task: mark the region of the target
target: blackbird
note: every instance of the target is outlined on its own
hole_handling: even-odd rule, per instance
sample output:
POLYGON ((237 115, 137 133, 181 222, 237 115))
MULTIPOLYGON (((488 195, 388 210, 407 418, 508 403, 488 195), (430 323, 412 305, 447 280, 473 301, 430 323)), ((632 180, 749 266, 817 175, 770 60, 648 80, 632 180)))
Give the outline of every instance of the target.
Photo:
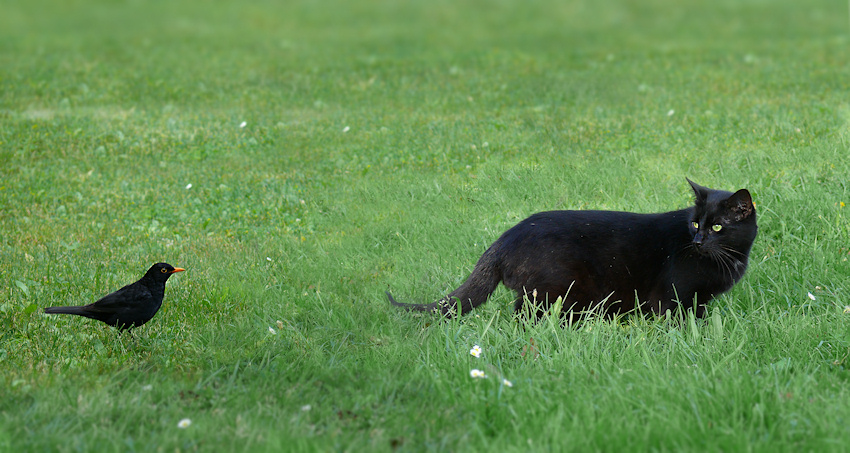
POLYGON ((93 303, 82 306, 62 306, 45 308, 44 312, 50 314, 72 314, 95 319, 116 327, 121 331, 141 326, 150 320, 160 308, 163 300, 166 281, 173 273, 185 271, 183 268, 176 268, 166 263, 157 263, 152 266, 141 279, 105 296, 93 303))

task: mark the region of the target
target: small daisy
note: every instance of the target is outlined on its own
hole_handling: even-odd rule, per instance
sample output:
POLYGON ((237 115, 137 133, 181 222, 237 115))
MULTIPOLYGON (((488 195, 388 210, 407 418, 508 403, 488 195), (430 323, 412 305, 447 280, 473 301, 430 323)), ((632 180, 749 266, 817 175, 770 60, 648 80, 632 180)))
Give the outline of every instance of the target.
POLYGON ((814 296, 811 292, 808 292, 808 298, 814 301, 815 300, 816 300, 815 294, 814 296))
POLYGON ((475 345, 469 351, 471 355, 477 358, 481 357, 482 350, 479 345, 475 345))
POLYGON ((513 386, 512 382, 506 379, 503 379, 503 385, 508 386, 506 387, 511 387, 513 386))
POLYGON ((191 419, 185 418, 180 420, 177 424, 178 428, 185 429, 189 427, 192 423, 191 419))
POLYGON ((472 369, 470 372, 470 377, 473 378, 486 378, 486 374, 482 371, 478 369, 472 369))
POLYGON ((347 126, 341 131, 344 133, 348 132, 351 129, 349 128, 351 127, 347 126))
POLYGON ((277 334, 276 330, 273 327, 269 326, 268 329, 270 334, 275 335, 277 334))
POLYGON ((675 110, 672 109, 667 112, 667 116, 673 116, 675 114, 675 110))
POLYGON ((185 188, 186 190, 187 188, 187 190, 192 188, 192 184, 190 183, 186 185, 185 188))
POLYGON ((245 128, 247 126, 247 122, 243 121, 240 125, 239 127, 241 128, 245 128))

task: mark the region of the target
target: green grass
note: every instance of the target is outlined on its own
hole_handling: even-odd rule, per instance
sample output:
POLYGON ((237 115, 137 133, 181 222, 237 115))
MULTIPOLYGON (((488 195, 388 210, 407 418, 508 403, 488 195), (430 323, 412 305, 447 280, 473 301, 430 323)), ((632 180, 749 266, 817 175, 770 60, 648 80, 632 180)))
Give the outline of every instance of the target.
POLYGON ((455 2, 65 2, 4 2, 0 29, 0 451, 604 451, 844 451, 850 438, 850 315, 849 208, 850 76, 848 5, 829 1, 455 2), (554 320, 523 326, 510 313, 511 294, 502 288, 474 315, 447 322, 392 311, 382 292, 390 288, 401 301, 433 301, 461 283, 481 253, 500 233, 536 210, 593 208, 654 212, 687 207, 691 196, 685 177, 712 188, 751 190, 758 206, 760 230, 745 280, 714 302, 708 319, 591 321, 578 328, 559 328, 554 320), (90 320, 42 315, 41 306, 87 303, 137 278, 157 260, 189 269, 169 280, 163 310, 131 339, 90 320), (487 372, 488 379, 470 379, 473 367, 487 372), (478 360, 468 353, 475 343, 485 352, 478 360))

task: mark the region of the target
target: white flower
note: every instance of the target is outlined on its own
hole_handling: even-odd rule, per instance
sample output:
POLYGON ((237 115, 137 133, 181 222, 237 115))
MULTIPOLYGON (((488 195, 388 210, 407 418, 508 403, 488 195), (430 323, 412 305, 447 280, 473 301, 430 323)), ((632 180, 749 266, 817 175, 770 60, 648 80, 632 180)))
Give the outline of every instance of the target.
POLYGON ((348 132, 351 129, 349 128, 351 127, 347 126, 341 131, 344 133, 348 132))
POLYGON ((310 404, 305 405, 301 406, 301 411, 310 411, 312 408, 310 404))
POLYGON ((675 110, 671 109, 667 112, 667 116, 673 116, 675 112, 675 110))
POLYGON ((503 379, 503 384, 508 387, 512 387, 513 386, 512 382, 506 379, 503 379))
POLYGON ((815 294, 814 296, 811 292, 808 292, 808 298, 814 301, 815 300, 816 300, 815 294))
POLYGON ((470 372, 470 377, 473 378, 486 378, 486 374, 482 371, 478 369, 472 369, 470 372))
POLYGON ((192 423, 191 419, 185 418, 180 420, 177 424, 178 428, 184 429, 189 427, 192 423))
POLYGON ((271 257, 266 257, 266 260, 270 262, 271 262, 273 261, 271 257))
POLYGON ((247 122, 243 121, 239 126, 241 128, 245 128, 247 126, 247 122))
POLYGON ((469 351, 471 355, 477 358, 479 358, 482 352, 482 350, 479 345, 475 345, 469 351))
POLYGON ((186 185, 185 188, 186 190, 187 188, 187 190, 192 188, 192 184, 190 183, 186 185))
POLYGON ((151 391, 153 387, 152 386, 151 384, 147 384, 147 385, 142 386, 142 390, 145 391, 151 391))
POLYGON ((269 326, 268 329, 270 334, 275 335, 277 334, 276 330, 273 327, 269 326))

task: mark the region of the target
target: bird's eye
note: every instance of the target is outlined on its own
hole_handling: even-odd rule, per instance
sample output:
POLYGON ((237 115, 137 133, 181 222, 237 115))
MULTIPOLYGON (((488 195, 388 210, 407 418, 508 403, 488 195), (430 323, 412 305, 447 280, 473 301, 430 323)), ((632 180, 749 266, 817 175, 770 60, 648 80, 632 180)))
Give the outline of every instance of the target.
POLYGON ((692 225, 695 229, 699 229, 699 223, 695 221, 693 223, 692 221, 692 225))
POLYGON ((161 268, 161 272, 163 273, 167 273, 169 271, 165 268, 161 268))
POLYGON ((716 224, 712 226, 712 230, 715 232, 718 232, 722 230, 722 225, 718 224, 716 224))

